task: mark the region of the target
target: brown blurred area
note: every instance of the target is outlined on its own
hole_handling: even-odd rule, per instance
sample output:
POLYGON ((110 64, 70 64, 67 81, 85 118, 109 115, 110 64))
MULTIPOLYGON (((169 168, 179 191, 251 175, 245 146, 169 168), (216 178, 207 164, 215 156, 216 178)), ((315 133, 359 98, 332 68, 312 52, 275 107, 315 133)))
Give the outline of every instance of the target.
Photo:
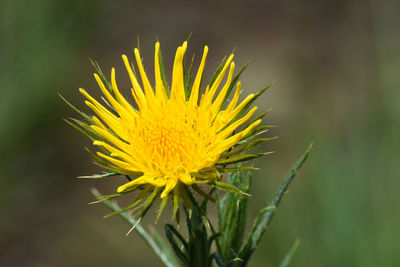
MULTIPOLYGON (((48 0, 28 1, 1 0, 0 5, 0 212, 0 266, 162 266, 160 262, 137 234, 125 235, 129 228, 118 216, 101 219, 109 211, 100 205, 86 205, 93 200, 89 189, 95 187, 105 193, 112 193, 123 180, 118 178, 99 181, 86 181, 74 177, 100 172, 83 148, 91 143, 63 121, 62 117, 78 117, 56 94, 60 93, 80 108, 86 109, 77 88, 84 87, 94 96, 100 94, 92 75, 94 71, 89 59, 96 60, 108 76, 112 66, 117 67, 117 78, 126 96, 130 87, 120 56, 124 53, 132 59, 138 37, 145 66, 149 73, 153 70, 154 41, 160 40, 166 69, 171 68, 176 48, 192 33, 187 54, 188 59, 195 54, 195 67, 199 64, 203 46, 207 44, 210 49, 205 77, 210 77, 222 58, 235 49, 237 69, 252 60, 241 79, 245 94, 257 91, 272 81, 277 81, 256 104, 261 111, 273 107, 273 111, 264 119, 264 123, 279 125, 267 135, 280 137, 262 147, 263 151, 275 150, 276 154, 254 163, 260 168, 255 177, 250 204, 249 223, 267 202, 289 168, 312 140, 315 145, 309 160, 288 193, 275 219, 256 252, 250 266, 277 266, 296 239, 301 238, 301 245, 291 266, 400 266, 399 161, 400 157, 399 124, 400 16, 400 3, 394 0, 346 1, 176 1, 52 1, 48 0)), ((152 218, 142 223, 146 227, 153 224, 152 218)), ((162 221, 155 227, 162 232, 162 221)))

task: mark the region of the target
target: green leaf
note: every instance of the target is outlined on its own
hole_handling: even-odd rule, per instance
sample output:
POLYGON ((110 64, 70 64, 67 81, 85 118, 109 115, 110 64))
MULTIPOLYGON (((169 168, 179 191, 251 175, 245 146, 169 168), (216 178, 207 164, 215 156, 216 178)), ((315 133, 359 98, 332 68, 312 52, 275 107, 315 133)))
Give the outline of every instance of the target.
POLYGON ((238 145, 241 145, 250 141, 254 139, 259 135, 260 135, 269 131, 269 128, 275 127, 277 126, 271 125, 264 125, 254 129, 240 140, 238 143, 238 145))
POLYGON ((102 198, 88 203, 90 205, 92 204, 96 204, 111 200, 122 195, 123 194, 118 193, 116 194, 114 194, 102 196, 102 198))
POLYGON ((253 159, 266 155, 270 154, 273 152, 269 152, 265 153, 249 154, 238 155, 240 156, 221 160, 216 163, 218 165, 225 165, 230 164, 237 163, 250 160, 253 159))
POLYGON ((255 171, 260 169, 258 168, 246 166, 241 166, 239 167, 228 167, 218 168, 218 171, 221 172, 227 173, 231 172, 246 171, 255 171))
POLYGON ((90 179, 99 179, 109 177, 120 175, 119 173, 115 172, 109 172, 100 174, 95 174, 88 176, 80 176, 77 178, 90 179))
MULTIPOLYGON (((68 118, 70 119, 64 119, 68 124, 84 135, 88 138, 93 141, 98 140, 103 140, 104 138, 95 131, 87 124, 79 120, 72 118, 68 118)), ((109 164, 105 161, 101 159, 96 155, 86 148, 86 149, 92 157, 97 165, 99 165, 105 168, 114 172, 126 174, 128 174, 125 170, 109 164)), ((107 154, 109 154, 109 153, 106 149, 101 146, 98 148, 107 154)), ((113 134, 114 134, 110 129, 109 131, 113 134)), ((130 173, 131 176, 135 173, 130 173)), ((140 173, 136 173, 136 175, 138 174, 140 173)))
POLYGON ((217 181, 215 181, 212 185, 221 190, 223 190, 228 192, 237 193, 235 194, 240 194, 249 196, 249 194, 245 193, 235 186, 231 184, 217 181))
POLYGON ((183 67, 184 73, 184 84, 186 100, 190 100, 189 99, 191 93, 192 77, 192 71, 194 59, 194 57, 193 55, 191 62, 191 63, 188 69, 188 70, 186 74, 185 67, 183 67))
POLYGON ((293 257, 297 250, 300 245, 300 239, 297 239, 294 243, 291 249, 285 257, 283 261, 281 262, 280 267, 288 267, 293 257))
POLYGON ((162 199, 160 207, 158 213, 157 211, 156 223, 157 223, 160 217, 166 206, 168 202, 168 197, 169 199, 168 194, 165 198, 164 196, 164 199, 162 199))
MULTIPOLYGON (((77 125, 67 119, 62 119, 75 129, 84 135, 88 138, 93 141, 96 139, 93 137, 87 132, 77 125)), ((71 119, 69 120, 74 120, 72 119, 71 119)))
MULTIPOLYGON (((72 118, 69 119, 71 120, 87 132, 87 134, 91 135, 92 138, 90 138, 91 140, 95 139, 96 140, 104 140, 107 142, 109 141, 104 139, 104 136, 103 136, 98 133, 87 124, 79 120, 72 118)), ((105 126, 105 130, 106 129, 114 136, 119 138, 119 136, 112 131, 109 127, 105 126)), ((106 149, 103 149, 100 145, 100 149, 109 153, 106 149)))
POLYGON ((148 185, 145 188, 137 197, 133 203, 126 207, 118 211, 105 215, 104 218, 107 218, 114 215, 130 210, 130 214, 132 213, 132 209, 136 210, 137 209, 142 207, 146 205, 148 200, 150 199, 150 197, 144 202, 141 205, 137 206, 144 198, 150 191, 152 187, 148 185))
MULTIPOLYGON (((191 267, 211 267, 212 258, 211 255, 211 249, 212 239, 207 237, 208 235, 204 213, 204 212, 193 197, 192 193, 189 188, 186 188, 187 195, 192 203, 193 209, 191 215, 185 208, 186 216, 186 220, 189 234, 187 254, 191 267)), ((212 238, 216 237, 213 232, 212 238)))
MULTIPOLYGON (((141 208, 139 217, 136 224, 132 226, 132 228, 127 232, 126 236, 139 225, 139 223, 144 217, 150 209, 154 202, 157 195, 158 195, 160 189, 156 188, 146 201, 144 204, 146 205, 142 208, 141 208)), ((132 210, 132 211, 128 212, 131 214, 133 210, 137 209, 139 207, 137 207, 132 210)), ((136 217, 136 215, 132 216, 135 217, 136 217)))
POLYGON ((166 231, 169 231, 170 233, 175 235, 179 240, 185 249, 188 249, 188 245, 186 241, 176 228, 172 225, 170 224, 166 224, 165 227, 166 227, 166 231))
MULTIPOLYGON (((146 200, 141 204, 132 209, 129 213, 131 214, 136 210, 140 209, 139 214, 133 215, 133 217, 139 216, 140 218, 144 217, 153 204, 157 196, 159 195, 160 190, 161 189, 156 187, 154 190, 146 200)), ((149 187, 152 187, 150 184, 149 187)))
POLYGON ((91 136, 92 138, 89 139, 95 139, 100 140, 104 138, 100 135, 88 125, 88 124, 76 119, 72 118, 69 119, 75 123, 75 124, 79 126, 84 130, 85 130, 87 134, 91 136))
POLYGON ((105 86, 113 96, 115 96, 113 90, 112 86, 106 78, 101 69, 98 63, 97 62, 90 59, 91 62, 97 73, 102 81, 105 85, 105 86))
POLYGON ((215 203, 216 201, 216 200, 212 195, 205 192, 196 184, 193 184, 191 187, 198 193, 204 197, 204 198, 209 200, 215 203))
POLYGON ((123 192, 125 193, 119 193, 108 195, 103 196, 101 199, 98 199, 95 201, 90 202, 89 204, 95 204, 100 203, 102 202, 111 200, 129 192, 131 192, 135 190, 141 186, 134 186, 136 187, 132 187, 125 191, 123 192))
POLYGON ((58 94, 59 96, 63 101, 80 115, 88 121, 88 122, 93 123, 94 123, 93 119, 89 116, 83 112, 82 112, 74 106, 68 101, 60 94, 58 94))
MULTIPOLYGON (((170 229, 170 227, 174 227, 172 225, 168 224, 166 224, 165 227, 165 232, 167 239, 169 242, 176 256, 180 259, 181 263, 183 263, 183 266, 190 267, 190 264, 188 259, 184 253, 181 250, 174 238, 170 229)), ((177 265, 178 266, 181 264, 177 265)))
MULTIPOLYGON (((225 262, 231 262, 235 257, 242 243, 247 215, 247 209, 248 197, 240 194, 227 192, 218 203, 218 218, 219 230, 222 234, 219 240, 217 240, 220 246, 219 252, 225 262)), ((236 172, 234 173, 230 173, 227 178, 229 184, 231 184, 237 187, 245 193, 249 193, 252 180, 252 173, 248 172, 246 178, 242 172, 236 172)))
POLYGON ((86 147, 85 148, 88 152, 92 158, 95 164, 99 166, 112 172, 116 172, 120 174, 136 176, 139 176, 143 173, 138 173, 125 170, 116 166, 110 164, 101 158, 91 151, 86 147))
POLYGON ((244 260, 242 266, 246 266, 246 265, 257 246, 261 238, 267 229, 271 222, 278 206, 279 206, 284 194, 295 177, 297 172, 301 167, 306 160, 312 148, 312 142, 308 148, 301 157, 294 165, 291 169, 279 188, 275 194, 272 200, 268 206, 260 211, 255 220, 246 241, 239 251, 239 257, 244 260))
MULTIPOLYGON (((128 215, 125 211, 119 214, 119 215, 132 226, 137 226, 134 228, 145 241, 154 252, 167 267, 174 267, 179 265, 177 261, 170 250, 167 246, 163 246, 162 249, 140 224, 137 224, 137 220, 128 215)), ((121 209, 117 203, 107 200, 103 201, 104 205, 113 211, 117 211, 121 209)), ((92 194, 99 200, 103 198, 103 197, 96 189, 92 189, 92 194)))
POLYGON ((179 206, 180 204, 179 199, 180 201, 180 196, 179 191, 174 191, 176 190, 180 190, 177 188, 181 186, 179 182, 175 188, 174 187, 173 202, 173 214, 172 218, 175 218, 177 222, 178 226, 179 225, 180 219, 179 206))
POLYGON ((278 138, 276 135, 275 137, 267 138, 260 138, 238 146, 230 151, 221 154, 220 158, 227 158, 233 155, 235 155, 248 150, 254 147, 263 142, 268 141, 274 140, 278 138))
POLYGON ((191 31, 186 40, 186 42, 190 43, 189 42, 192 36, 192 32, 191 31))

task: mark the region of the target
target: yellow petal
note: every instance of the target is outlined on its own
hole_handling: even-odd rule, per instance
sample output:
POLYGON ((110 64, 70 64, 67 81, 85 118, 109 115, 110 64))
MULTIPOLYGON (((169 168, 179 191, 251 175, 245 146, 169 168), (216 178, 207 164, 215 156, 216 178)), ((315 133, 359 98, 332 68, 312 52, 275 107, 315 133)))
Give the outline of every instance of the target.
POLYGON ((206 93, 205 98, 205 105, 208 106, 212 101, 214 97, 215 93, 219 86, 230 64, 233 59, 234 56, 235 55, 231 54, 225 63, 223 68, 215 80, 210 89, 209 92, 206 93))
POLYGON ((107 99, 121 117, 124 117, 128 119, 132 116, 131 115, 120 103, 118 103, 115 99, 105 87, 100 77, 96 74, 94 74, 96 80, 99 85, 100 88, 107 99))
POLYGON ((201 62, 195 79, 193 85, 189 101, 189 105, 192 106, 196 104, 197 104, 199 93, 200 84, 202 79, 205 63, 207 56, 208 52, 208 48, 209 47, 205 46, 201 62))
POLYGON ((134 50, 134 52, 136 60, 138 66, 142 81, 145 92, 146 98, 146 102, 148 103, 152 103, 155 99, 154 93, 152 89, 144 69, 141 59, 139 51, 136 47, 134 50))
POLYGON ((166 186, 165 187, 165 188, 161 194, 160 198, 164 198, 173 190, 177 183, 177 180, 173 179, 170 178, 167 182, 166 186))
POLYGON ((141 108, 145 108, 147 103, 146 102, 146 98, 135 76, 131 67, 128 59, 126 55, 122 55, 122 60, 123 58, 124 63, 129 75, 133 88, 134 91, 138 101, 137 102, 139 109, 141 108))
POLYGON ((155 45, 155 80, 156 94, 156 98, 161 101, 165 101, 167 98, 166 91, 162 80, 161 73, 159 56, 160 46, 159 42, 158 41, 155 45))
POLYGON ((224 86, 221 90, 218 96, 212 105, 211 110, 211 111, 213 114, 217 114, 219 111, 223 101, 224 100, 228 89, 230 85, 232 80, 233 74, 235 68, 235 64, 236 63, 232 62, 230 68, 227 80, 224 86))
POLYGON ((185 41, 182 46, 177 49, 173 68, 173 72, 171 90, 171 99, 180 102, 184 102, 185 100, 184 76, 183 73, 183 58, 186 48, 187 43, 185 41))
POLYGON ((217 134, 217 139, 224 139, 227 137, 234 131, 242 124, 250 118, 254 113, 257 109, 257 107, 253 107, 247 114, 247 115, 241 118, 232 124, 224 130, 217 134))
POLYGON ((133 108, 130 103, 128 103, 126 99, 122 96, 118 89, 116 81, 115 72, 115 68, 112 68, 111 74, 111 78, 113 90, 118 100, 126 110, 130 112, 132 116, 136 115, 136 111, 133 108))
POLYGON ((188 173, 186 173, 184 174, 179 177, 180 181, 187 185, 192 185, 195 181, 195 179, 188 173))
POLYGON ((123 185, 118 187, 117 190, 118 193, 120 193, 126 190, 127 189, 137 185, 146 184, 146 179, 149 178, 145 175, 144 175, 140 177, 123 185))
POLYGON ((244 130, 226 139, 218 144, 214 147, 213 146, 212 152, 215 153, 219 154, 226 150, 227 150, 236 144, 245 136, 258 125, 260 124, 261 120, 257 120, 244 130))

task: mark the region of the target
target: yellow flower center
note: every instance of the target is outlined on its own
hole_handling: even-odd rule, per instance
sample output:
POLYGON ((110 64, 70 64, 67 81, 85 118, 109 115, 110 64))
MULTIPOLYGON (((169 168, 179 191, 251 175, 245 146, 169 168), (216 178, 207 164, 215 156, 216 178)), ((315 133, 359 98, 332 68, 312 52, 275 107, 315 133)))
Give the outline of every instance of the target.
POLYGON ((196 151, 198 144, 194 127, 190 126, 186 118, 186 113, 181 111, 180 113, 176 111, 173 103, 169 103, 158 110, 150 112, 144 112, 140 115, 142 127, 143 149, 147 155, 156 166, 157 171, 164 172, 166 171, 174 173, 183 166, 187 167, 189 163, 192 159, 193 151, 196 151))
POLYGON ((145 140, 145 145, 148 146, 149 151, 154 157, 154 158, 168 162, 173 159, 183 161, 187 155, 186 152, 188 148, 193 142, 193 131, 184 123, 175 118, 168 117, 166 118, 160 118, 148 121, 143 133, 145 140))

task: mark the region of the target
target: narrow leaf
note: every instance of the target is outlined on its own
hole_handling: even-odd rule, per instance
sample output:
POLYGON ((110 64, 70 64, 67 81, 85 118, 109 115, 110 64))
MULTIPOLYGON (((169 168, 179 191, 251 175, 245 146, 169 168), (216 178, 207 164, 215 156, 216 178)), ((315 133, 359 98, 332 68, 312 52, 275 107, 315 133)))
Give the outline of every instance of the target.
POLYGON ((87 134, 91 136, 92 138, 88 137, 91 139, 95 139, 100 140, 104 138, 100 135, 89 126, 88 124, 76 119, 72 118, 69 119, 72 121, 83 129, 83 130, 87 132, 87 134))
MULTIPOLYGON (((146 203, 147 202, 143 202, 141 205, 137 206, 144 198, 149 192, 151 188, 151 186, 146 186, 146 187, 137 197, 133 203, 126 207, 121 209, 121 210, 105 215, 104 218, 108 218, 109 217, 117 214, 123 212, 130 210, 134 208, 136 209, 141 207, 145 205, 146 203)), ((130 213, 132 212, 131 210, 130 213)))
POLYGON ((60 94, 58 94, 61 99, 65 102, 66 102, 68 106, 69 106, 84 118, 89 122, 93 123, 93 119, 89 116, 83 112, 82 112, 74 106, 68 101, 60 94))
MULTIPOLYGON (((192 86, 192 71, 194 59, 194 55, 193 55, 190 66, 189 67, 187 73, 185 72, 184 75, 184 82, 185 92, 186 100, 190 100, 189 99, 191 92, 192 86)), ((185 71, 185 67, 184 68, 183 67, 184 71, 185 71)))
POLYGON ((88 138, 93 141, 95 140, 92 136, 80 127, 67 119, 62 119, 75 129, 84 135, 88 138))
POLYGON ((248 154, 239 155, 239 156, 231 158, 221 160, 216 163, 218 165, 224 165, 236 163, 246 161, 260 157, 266 155, 270 154, 273 152, 268 152, 266 153, 248 154))
POLYGON ((188 258, 186 256, 181 250, 177 243, 172 234, 172 230, 173 226, 169 224, 166 224, 165 227, 165 232, 167 239, 170 243, 172 248, 175 253, 185 266, 189 267, 190 265, 188 258))
MULTIPOLYGON (((244 233, 247 215, 247 207, 248 197, 240 194, 227 192, 219 202, 218 207, 218 218, 219 230, 222 234, 221 238, 216 241, 220 244, 219 252, 225 262, 230 262, 238 255, 236 255, 241 246, 244 233)), ((249 172, 246 178, 242 172, 235 172, 229 174, 227 178, 227 182, 237 187, 242 191, 249 194, 249 191, 252 179, 252 172, 249 172)))
POLYGON ((99 174, 95 174, 88 176, 80 176, 77 178, 90 179, 100 179, 102 178, 115 176, 120 175, 119 173, 115 172, 108 172, 106 173, 99 174))
POLYGON ((163 199, 162 199, 159 211, 158 211, 156 219, 156 223, 157 223, 160 217, 166 206, 168 202, 168 197, 169 199, 168 195, 163 199))
POLYGON ((269 128, 275 127, 277 126, 271 125, 264 125, 262 126, 261 126, 252 130, 252 131, 245 136, 244 136, 242 140, 238 142, 238 145, 241 145, 248 142, 252 140, 259 135, 260 135, 269 131, 269 128))
POLYGON ((270 204, 265 208, 260 211, 256 218, 246 241, 240 250, 239 257, 244 260, 244 266, 246 265, 257 246, 262 236, 265 232, 267 228, 270 224, 278 206, 279 206, 284 194, 295 177, 297 172, 301 167, 306 160, 312 148, 312 142, 308 148, 301 157, 294 165, 291 169, 279 188, 275 194, 270 204))
POLYGON ((221 172, 229 172, 246 171, 255 171, 260 169, 258 168, 246 166, 242 166, 244 167, 228 167, 218 168, 218 171, 221 172))
POLYGON ((226 191, 234 193, 236 193, 244 195, 250 196, 250 195, 242 191, 235 186, 231 184, 226 183, 217 181, 216 181, 212 184, 217 188, 226 191))
MULTIPOLYGON (((141 210, 137 213, 140 213, 140 215, 135 214, 133 217, 139 216, 140 217, 144 217, 145 213, 146 214, 153 204, 157 196, 160 191, 160 188, 155 188, 154 190, 146 200, 141 204, 129 211, 129 214, 131 214, 135 211, 139 209, 141 210)), ((151 188, 150 184, 149 187, 151 188)))
POLYGON ((188 247, 188 246, 187 242, 179 232, 174 226, 170 224, 166 224, 165 228, 169 230, 167 231, 171 231, 171 233, 175 235, 180 241, 186 250, 188 247))
POLYGON ((106 88, 114 95, 114 93, 111 85, 107 79, 106 78, 99 65, 96 61, 90 60, 92 64, 100 78, 103 82, 104 83, 106 88))
POLYGON ((123 169, 110 164, 103 160, 94 153, 91 151, 86 147, 85 148, 88 152, 94 161, 95 164, 101 166, 101 167, 110 171, 115 172, 122 174, 128 175, 137 176, 141 175, 143 173, 138 173, 127 171, 123 169))
POLYGON ((288 267, 293 257, 297 250, 300 245, 300 239, 297 239, 294 243, 291 249, 285 257, 283 261, 281 262, 280 267, 288 267))
POLYGON ((215 203, 216 201, 216 199, 212 196, 210 195, 212 194, 209 194, 203 191, 197 184, 193 184, 192 187, 195 191, 204 197, 204 198, 209 200, 215 203))
POLYGON ((222 158, 226 158, 240 153, 248 150, 254 147, 263 142, 268 141, 274 140, 278 138, 276 135, 275 137, 267 138, 260 138, 245 144, 239 146, 235 148, 228 152, 222 154, 221 157, 222 158))

